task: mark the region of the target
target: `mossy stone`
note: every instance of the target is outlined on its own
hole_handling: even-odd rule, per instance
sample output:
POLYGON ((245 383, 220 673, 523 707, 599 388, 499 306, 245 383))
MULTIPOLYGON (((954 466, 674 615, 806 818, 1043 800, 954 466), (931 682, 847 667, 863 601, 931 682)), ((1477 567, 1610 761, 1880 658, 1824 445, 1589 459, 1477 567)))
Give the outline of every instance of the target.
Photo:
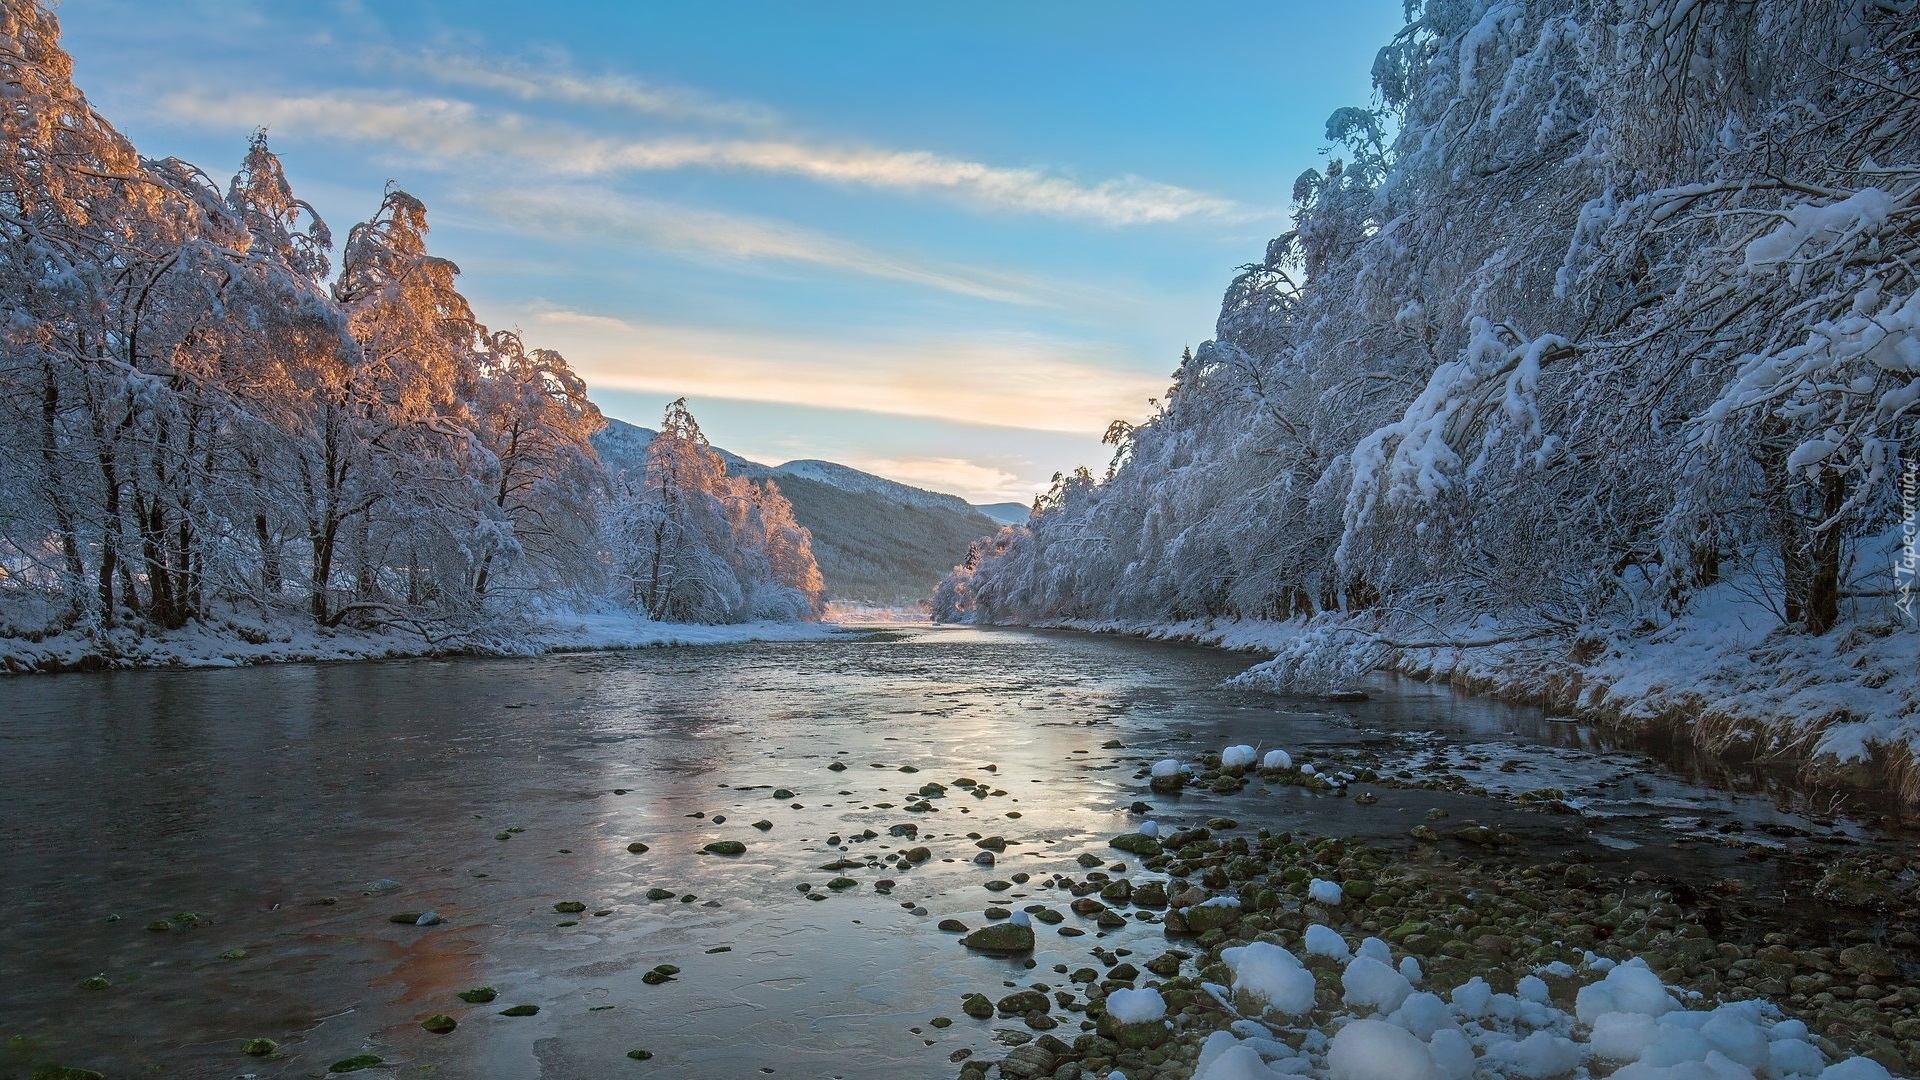
POLYGON ((1034 933, 1031 927, 1008 922, 994 924, 975 930, 961 940, 966 947, 982 952, 1000 954, 1014 954, 1033 951, 1035 943, 1034 933))
POLYGON ((1135 832, 1122 834, 1111 839, 1109 843, 1111 847, 1142 857, 1149 857, 1160 854, 1163 845, 1155 838, 1135 832))
POLYGON ((429 1017, 421 1023, 421 1027, 428 1032, 436 1034, 445 1034, 454 1031, 458 1025, 457 1020, 448 1014, 440 1013, 429 1017))
POLYGON ((726 856, 736 856, 744 854, 746 850, 744 843, 734 840, 721 840, 707 843, 702 849, 709 853, 726 856))
POLYGON ((242 1053, 253 1056, 269 1056, 279 1049, 279 1044, 272 1039, 261 1037, 247 1040, 240 1048, 242 1053))
POLYGON ((492 986, 483 986, 462 991, 458 995, 462 1000, 471 1004, 485 1004, 494 1001, 497 996, 497 992, 492 986))
POLYGON ((79 985, 82 989, 91 990, 104 990, 110 988, 111 982, 102 974, 96 974, 80 981, 79 985))
POLYGON ((649 900, 660 900, 673 898, 676 894, 671 890, 659 887, 649 888, 646 895, 649 900))
POLYGON ((635 841, 628 844, 627 849, 630 853, 639 854, 643 854, 650 850, 650 846, 642 842, 635 841))
POLYGON ((522 1004, 509 1007, 501 1011, 500 1015, 512 1017, 522 1017, 536 1015, 540 1010, 540 1006, 529 1004, 522 1004))
POLYGON ((553 910, 558 913, 569 914, 581 913, 586 910, 586 906, 583 902, 575 901, 563 901, 553 904, 553 910))
POLYGON ((627 1052, 626 1056, 631 1059, 638 1061, 644 1061, 649 1060, 653 1057, 653 1053, 649 1050, 645 1049, 632 1049, 627 1052))
POLYGON ((382 1060, 379 1056, 371 1054, 360 1054, 339 1060, 329 1066, 329 1072, 342 1073, 355 1072, 381 1065, 382 1060))

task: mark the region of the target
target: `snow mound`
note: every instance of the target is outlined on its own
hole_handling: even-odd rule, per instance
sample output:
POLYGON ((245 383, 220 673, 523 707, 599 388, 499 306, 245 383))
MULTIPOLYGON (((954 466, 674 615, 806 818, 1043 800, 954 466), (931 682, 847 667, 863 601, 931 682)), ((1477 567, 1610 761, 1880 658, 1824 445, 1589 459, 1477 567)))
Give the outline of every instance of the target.
POLYGON ((1657 975, 1639 957, 1608 970, 1605 980, 1581 988, 1576 996, 1576 1014, 1581 1022, 1592 1025, 1601 1015, 1615 1012, 1640 1014, 1657 1017, 1678 1007, 1677 1001, 1669 994, 1657 975))
POLYGON ((1256 753, 1253 747, 1248 745, 1233 745, 1223 750, 1221 756, 1221 763, 1223 768, 1244 768, 1253 764, 1256 759, 1256 753))
POLYGON ((1334 1037, 1327 1059, 1329 1080, 1445 1080, 1426 1044, 1401 1028, 1382 1021, 1363 1019, 1350 1022, 1334 1037))
POLYGON ((1332 960, 1344 962, 1349 958, 1350 954, 1347 943, 1338 932, 1322 924, 1315 923, 1308 926, 1304 936, 1304 948, 1309 955, 1325 957, 1332 960))
POLYGON ((1122 1024, 1138 1024, 1155 1022, 1164 1019, 1166 1012, 1166 1002, 1158 990, 1153 988, 1131 989, 1117 989, 1105 999, 1105 1012, 1115 1021, 1122 1024))
POLYGON ((1316 903, 1329 907, 1338 906, 1343 902, 1343 892, 1339 883, 1316 878, 1310 881, 1308 892, 1309 898, 1316 903))
POLYGON ((1358 956, 1349 962, 1343 974, 1344 1004, 1354 1008, 1364 1008, 1381 1013, 1392 1013, 1413 994, 1413 987, 1405 977, 1386 964, 1369 956, 1358 956))
POLYGON ((1315 1004, 1315 978, 1290 951, 1277 945, 1256 941, 1246 946, 1224 949, 1221 954, 1222 960, 1233 973, 1232 990, 1258 1007, 1291 1015, 1302 1015, 1311 1011, 1315 1004))
POLYGON ((1180 775, 1181 767, 1179 760, 1172 758, 1167 758, 1157 762, 1152 766, 1151 775, 1155 778, 1166 779, 1180 775))

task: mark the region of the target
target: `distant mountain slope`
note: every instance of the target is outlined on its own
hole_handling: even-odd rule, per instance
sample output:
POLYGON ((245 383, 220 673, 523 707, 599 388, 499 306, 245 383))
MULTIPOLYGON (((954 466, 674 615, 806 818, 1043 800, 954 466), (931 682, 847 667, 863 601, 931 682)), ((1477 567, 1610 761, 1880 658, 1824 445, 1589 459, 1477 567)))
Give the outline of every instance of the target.
POLYGON ((975 509, 999 523, 1006 525, 1026 525, 1031 513, 1031 505, 1015 502, 976 505, 975 509))
MULTIPOLYGON (((1000 522, 955 496, 922 490, 832 462, 802 459, 772 468, 716 448, 731 474, 759 480, 772 479, 792 504, 796 519, 813 534, 813 547, 830 599, 885 604, 913 603, 929 598, 940 577, 965 557, 970 542, 998 530, 1000 522)), ((609 427, 592 441, 603 462, 615 473, 639 466, 654 431, 609 418, 609 427)))

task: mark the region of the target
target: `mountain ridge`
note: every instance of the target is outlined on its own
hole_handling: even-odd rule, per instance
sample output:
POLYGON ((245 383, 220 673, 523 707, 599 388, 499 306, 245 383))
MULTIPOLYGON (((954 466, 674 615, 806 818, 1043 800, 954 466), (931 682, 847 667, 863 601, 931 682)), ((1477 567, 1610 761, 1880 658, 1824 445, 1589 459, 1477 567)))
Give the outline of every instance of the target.
MULTIPOLYGON (((929 599, 941 576, 963 559, 972 541, 997 531, 1004 520, 954 495, 918 488, 830 461, 802 458, 771 467, 714 446, 730 475, 774 482, 793 505, 795 517, 813 535, 813 547, 830 599, 882 604, 916 603, 929 599)), ((656 432, 609 416, 608 427, 592 439, 597 454, 615 476, 638 467, 656 432)))

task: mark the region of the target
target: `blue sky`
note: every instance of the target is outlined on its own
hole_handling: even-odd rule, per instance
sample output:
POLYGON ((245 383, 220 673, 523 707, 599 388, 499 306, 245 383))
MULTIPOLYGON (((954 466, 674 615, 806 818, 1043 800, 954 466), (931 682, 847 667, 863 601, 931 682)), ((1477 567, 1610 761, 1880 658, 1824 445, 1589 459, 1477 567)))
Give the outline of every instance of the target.
POLYGON ((1293 177, 1317 164, 1331 110, 1369 101, 1371 57, 1401 24, 1400 0, 1341 3, 841 3, 297 2, 293 0, 65 0, 58 8, 79 86, 149 156, 182 156, 224 181, 239 161, 249 131, 264 124, 296 187, 340 235, 372 212, 390 178, 427 202, 435 251, 456 261, 480 319, 566 353, 609 415, 651 426, 667 400, 685 394, 714 443, 758 460, 823 457, 981 502, 1028 499, 1057 470, 1106 461, 1098 437, 1112 418, 1142 419, 1184 347, 1208 338, 1224 284, 1284 226, 1293 177))

